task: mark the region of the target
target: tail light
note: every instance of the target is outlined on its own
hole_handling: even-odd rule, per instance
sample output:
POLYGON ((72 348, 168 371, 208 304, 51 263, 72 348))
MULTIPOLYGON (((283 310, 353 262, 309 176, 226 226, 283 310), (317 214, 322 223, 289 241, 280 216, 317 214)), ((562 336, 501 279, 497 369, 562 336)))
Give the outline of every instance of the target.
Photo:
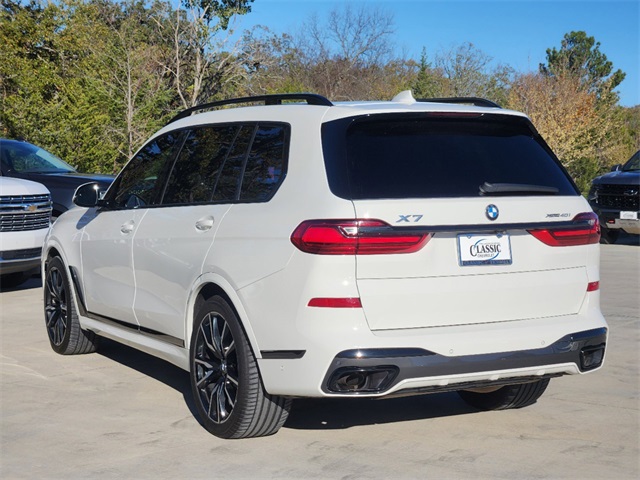
POLYGON ((550 246, 572 246, 594 244, 598 243, 600 239, 600 228, 597 215, 592 212, 578 214, 572 221, 572 225, 538 230, 529 230, 528 232, 542 242, 550 246))
POLYGON ((292 243, 303 252, 324 255, 346 255, 355 254, 359 255, 412 253, 421 249, 431 237, 429 233, 415 233, 394 229, 388 224, 379 220, 357 220, 311 220, 303 222, 295 229, 291 237, 292 243))

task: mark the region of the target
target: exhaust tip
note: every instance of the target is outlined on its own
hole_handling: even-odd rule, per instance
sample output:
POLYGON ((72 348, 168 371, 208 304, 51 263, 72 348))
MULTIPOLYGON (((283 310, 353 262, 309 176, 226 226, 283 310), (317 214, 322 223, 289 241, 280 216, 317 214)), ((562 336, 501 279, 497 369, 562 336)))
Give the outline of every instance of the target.
POLYGON ((337 369, 331 376, 328 385, 328 390, 334 393, 350 393, 354 394, 361 393, 378 393, 387 389, 396 377, 399 371, 398 367, 394 366, 379 366, 362 368, 354 367, 345 367, 337 369))
POLYGON ((584 371, 592 370, 601 366, 604 360, 605 344, 601 344, 596 346, 590 346, 586 347, 581 350, 580 355, 581 370, 584 371))

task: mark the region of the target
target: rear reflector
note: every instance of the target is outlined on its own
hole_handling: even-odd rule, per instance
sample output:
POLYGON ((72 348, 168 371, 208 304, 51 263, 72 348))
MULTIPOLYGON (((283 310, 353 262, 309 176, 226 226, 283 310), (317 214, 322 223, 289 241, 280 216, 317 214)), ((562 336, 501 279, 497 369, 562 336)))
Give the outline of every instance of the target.
POLYGON ((589 282, 587 286, 587 292, 590 292, 599 290, 599 281, 594 281, 596 282, 589 282))
POLYGON ((357 296, 352 298, 314 298, 309 301, 308 306, 310 307, 333 308, 362 308, 361 300, 357 296))
POLYGON ((379 220, 357 220, 311 220, 303 222, 296 228, 291 237, 292 243, 303 252, 324 255, 346 255, 355 254, 359 255, 412 253, 421 249, 430 238, 430 234, 407 232, 398 228, 394 229, 388 224, 379 220))
POLYGON ((572 221, 574 225, 569 227, 544 229, 538 230, 529 230, 530 234, 547 245, 552 246, 572 246, 594 244, 598 243, 600 239, 600 228, 597 215, 593 212, 579 213, 572 221))

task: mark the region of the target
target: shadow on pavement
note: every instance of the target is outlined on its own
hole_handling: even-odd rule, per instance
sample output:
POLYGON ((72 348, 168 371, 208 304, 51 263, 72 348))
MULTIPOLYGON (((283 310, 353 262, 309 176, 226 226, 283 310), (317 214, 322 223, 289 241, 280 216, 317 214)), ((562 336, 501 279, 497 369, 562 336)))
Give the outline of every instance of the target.
POLYGON ((31 277, 23 283, 15 287, 4 287, 0 288, 0 292, 6 292, 26 290, 38 288, 42 288, 42 282, 39 274, 31 277))
POLYGON ((174 389, 182 394, 187 405, 193 416, 198 419, 197 410, 192 398, 189 377, 188 373, 180 368, 168 362, 107 338, 100 337, 97 353, 114 361, 154 379, 174 389))
POLYGON ((386 399, 347 398, 333 399, 324 398, 296 399, 293 403, 292 411, 284 427, 293 429, 312 430, 321 430, 344 429, 356 426, 402 422, 415 420, 454 416, 478 412, 462 401, 455 392, 386 399))
POLYGON ((619 237, 615 243, 615 245, 621 245, 640 246, 640 235, 634 235, 628 234, 622 230, 619 237))
MULTIPOLYGON (((383 424, 466 414, 476 411, 469 407, 454 393, 444 393, 391 399, 329 399, 325 398, 297 399, 293 402, 293 408, 284 428, 307 430, 320 430, 343 429, 361 425, 383 424)), ((98 353, 112 360, 163 383, 181 393, 192 415, 200 422, 192 396, 188 373, 167 362, 106 338, 100 338, 98 353)))

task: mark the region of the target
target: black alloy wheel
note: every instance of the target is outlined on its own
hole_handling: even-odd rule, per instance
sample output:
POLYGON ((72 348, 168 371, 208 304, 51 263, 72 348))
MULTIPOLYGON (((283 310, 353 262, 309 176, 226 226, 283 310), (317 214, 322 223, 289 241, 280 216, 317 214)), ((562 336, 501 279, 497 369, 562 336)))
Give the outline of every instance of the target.
POLYGON ((191 340, 190 355, 190 376, 192 391, 196 406, 203 425, 209 432, 221 438, 243 438, 264 436, 276 433, 287 419, 291 404, 291 399, 268 394, 263 387, 256 359, 235 311, 227 300, 219 296, 215 296, 202 303, 196 314, 191 340))
POLYGON ((52 349, 56 352, 64 355, 90 353, 95 351, 97 347, 97 336, 93 332, 82 330, 79 321, 71 291, 71 287, 66 269, 60 257, 53 257, 47 261, 45 268, 44 289, 44 308, 46 329, 52 349))
POLYGON ((47 332, 52 346, 60 347, 65 339, 68 327, 67 320, 68 316, 67 299, 67 290, 64 279, 63 274, 57 266, 51 266, 47 274, 45 286, 45 312, 47 332))
POLYGON ((232 412, 237 400, 239 380, 238 375, 238 361, 234 338, 227 323, 221 315, 217 313, 210 312, 203 319, 198 330, 195 347, 194 368, 195 382, 200 401, 207 413, 207 417, 217 424, 225 422, 232 412))

